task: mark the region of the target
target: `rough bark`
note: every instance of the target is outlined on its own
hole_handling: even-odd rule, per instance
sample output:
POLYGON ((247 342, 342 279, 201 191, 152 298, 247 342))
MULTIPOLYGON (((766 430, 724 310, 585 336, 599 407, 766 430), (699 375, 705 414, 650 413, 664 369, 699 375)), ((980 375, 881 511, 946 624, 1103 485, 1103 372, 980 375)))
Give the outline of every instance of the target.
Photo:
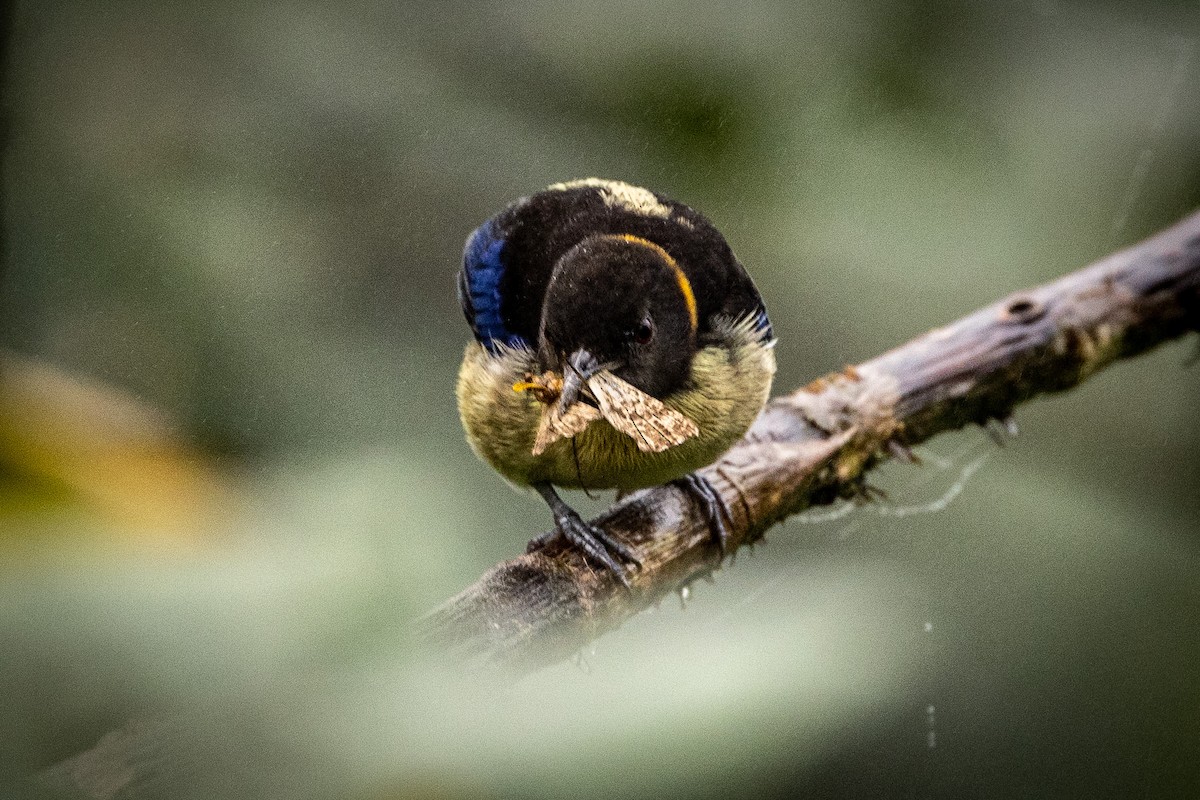
MULTIPOLYGON (((1117 359, 1133 356, 1200 327, 1200 211, 1143 242, 1048 284, 1015 294, 864 363, 827 376, 770 403, 745 438, 703 473, 723 495, 733 514, 729 551, 758 539, 772 524, 810 506, 864 493, 864 474, 885 457, 911 458, 909 448, 941 432, 1009 418, 1015 406, 1040 394, 1070 390, 1117 359)), ((643 566, 631 572, 628 591, 608 572, 592 568, 578 553, 557 543, 492 567, 475 583, 421 620, 425 639, 455 655, 524 672, 566 657, 597 636, 721 563, 702 513, 678 488, 664 486, 632 494, 594 522, 635 549, 643 566)))

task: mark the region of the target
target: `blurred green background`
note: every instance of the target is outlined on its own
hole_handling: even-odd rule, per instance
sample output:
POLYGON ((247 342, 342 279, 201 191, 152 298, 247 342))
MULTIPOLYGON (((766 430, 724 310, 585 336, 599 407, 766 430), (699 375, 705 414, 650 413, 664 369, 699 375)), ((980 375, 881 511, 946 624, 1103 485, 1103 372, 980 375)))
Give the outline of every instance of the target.
POLYGON ((448 675, 413 652, 411 622, 550 524, 544 506, 507 488, 463 443, 452 395, 466 330, 453 291, 464 236, 509 200, 563 179, 596 175, 653 187, 710 215, 757 279, 780 337, 777 393, 873 355, 1022 287, 1045 281, 1152 233, 1200 205, 1200 5, 1189 3, 744 2, 739 4, 364 2, 338 3, 18 2, 7 42, 0 396, 0 787, 108 741, 129 742, 145 775, 105 797, 351 798, 780 796, 915 797, 1200 796, 1200 367, 1185 368, 1196 336, 1105 372, 1077 391, 1020 408, 1021 438, 1000 450, 978 429, 943 437, 923 449, 925 467, 887 466, 874 481, 891 495, 884 507, 793 519, 678 603, 642 615, 570 662, 512 682, 448 675))

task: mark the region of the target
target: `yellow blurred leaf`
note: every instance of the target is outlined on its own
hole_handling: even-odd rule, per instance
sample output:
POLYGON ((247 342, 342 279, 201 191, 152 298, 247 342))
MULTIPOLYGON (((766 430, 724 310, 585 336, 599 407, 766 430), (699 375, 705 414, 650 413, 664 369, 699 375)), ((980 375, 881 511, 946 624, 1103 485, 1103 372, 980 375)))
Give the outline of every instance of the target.
POLYGON ((161 411, 116 388, 67 372, 52 365, 6 352, 0 355, 0 469, 18 478, 0 485, 0 530, 19 536, 23 526, 14 523, 37 512, 61 511, 63 505, 140 540, 185 539, 212 528, 217 519, 231 511, 232 492, 208 457, 189 444, 161 411))

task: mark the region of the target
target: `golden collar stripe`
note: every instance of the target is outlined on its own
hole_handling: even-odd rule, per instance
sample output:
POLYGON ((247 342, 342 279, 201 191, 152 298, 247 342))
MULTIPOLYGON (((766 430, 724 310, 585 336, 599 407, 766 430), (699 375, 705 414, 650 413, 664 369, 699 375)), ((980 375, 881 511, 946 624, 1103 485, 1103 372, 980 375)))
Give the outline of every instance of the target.
POLYGON ((630 234, 620 234, 614 236, 629 243, 646 247, 657 253, 673 272, 687 309, 692 330, 696 330, 698 326, 698 309, 694 293, 690 282, 684 272, 666 250, 657 244, 646 239, 630 234))

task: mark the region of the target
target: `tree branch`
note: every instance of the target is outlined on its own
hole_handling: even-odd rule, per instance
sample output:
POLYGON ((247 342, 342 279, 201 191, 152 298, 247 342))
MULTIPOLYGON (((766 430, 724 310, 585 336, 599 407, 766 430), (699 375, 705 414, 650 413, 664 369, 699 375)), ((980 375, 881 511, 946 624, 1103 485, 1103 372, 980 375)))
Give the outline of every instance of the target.
MULTIPOLYGON (((1016 294, 862 364, 825 377, 771 402, 742 441, 702 472, 723 495, 733 514, 729 551, 760 538, 771 525, 807 507, 865 493, 864 473, 887 457, 911 458, 910 447, 946 430, 1008 418, 1015 406, 1039 394, 1069 390, 1117 359, 1135 355, 1200 327, 1200 215, 1199 211, 1144 242, 1048 284, 1016 294)), ((456 655, 524 672, 562 659, 675 589, 718 566, 721 561, 701 513, 678 488, 664 486, 635 493, 603 514, 594 522, 633 548, 643 560, 627 591, 607 572, 591 568, 578 553, 557 543, 490 568, 479 580, 421 620, 423 639, 456 655)))

